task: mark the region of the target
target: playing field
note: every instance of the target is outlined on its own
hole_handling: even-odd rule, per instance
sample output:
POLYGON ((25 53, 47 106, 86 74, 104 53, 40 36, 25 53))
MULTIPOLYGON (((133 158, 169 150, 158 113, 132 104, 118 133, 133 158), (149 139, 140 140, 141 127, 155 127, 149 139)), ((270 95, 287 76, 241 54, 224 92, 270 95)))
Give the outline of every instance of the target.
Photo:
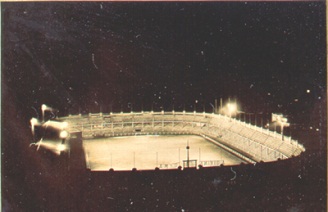
POLYGON ((87 167, 93 170, 108 170, 112 168, 115 170, 132 170, 132 168, 136 168, 139 170, 149 170, 158 167, 161 169, 172 169, 182 165, 183 168, 183 160, 187 160, 187 153, 186 146, 189 145, 189 160, 197 160, 197 165, 202 164, 204 167, 209 166, 216 166, 221 164, 230 165, 241 164, 242 160, 224 150, 199 136, 184 135, 174 136, 155 136, 133 136, 123 137, 101 138, 83 141, 83 145, 85 150, 87 167))

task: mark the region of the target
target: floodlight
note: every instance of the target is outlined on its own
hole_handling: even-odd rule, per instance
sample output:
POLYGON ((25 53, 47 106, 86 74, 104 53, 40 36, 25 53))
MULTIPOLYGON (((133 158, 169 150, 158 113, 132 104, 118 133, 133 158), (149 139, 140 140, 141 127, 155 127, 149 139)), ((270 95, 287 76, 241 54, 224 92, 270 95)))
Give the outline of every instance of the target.
POLYGON ((60 144, 57 146, 57 150, 60 152, 67 150, 66 149, 66 145, 62 144, 60 144))
POLYGON ((30 121, 31 125, 33 125, 34 126, 40 124, 38 120, 39 119, 33 118, 32 117, 30 121))
POLYGON ((30 122, 31 126, 31 130, 33 135, 34 135, 35 129, 34 127, 40 125, 40 122, 35 118, 31 118, 30 122))
POLYGON ((62 122, 62 125, 63 129, 67 128, 68 127, 68 123, 66 122, 62 122))
POLYGON ((60 138, 64 139, 68 137, 68 132, 66 131, 61 131, 59 137, 60 135, 60 138))
POLYGON ((68 127, 68 123, 66 122, 50 121, 50 120, 46 122, 42 125, 46 127, 51 127, 59 130, 63 130, 68 127))
POLYGON ((47 105, 43 104, 42 103, 41 110, 44 111, 48 108, 47 105))
POLYGON ((228 110, 230 114, 237 112, 237 105, 234 103, 228 103, 227 106, 228 110))

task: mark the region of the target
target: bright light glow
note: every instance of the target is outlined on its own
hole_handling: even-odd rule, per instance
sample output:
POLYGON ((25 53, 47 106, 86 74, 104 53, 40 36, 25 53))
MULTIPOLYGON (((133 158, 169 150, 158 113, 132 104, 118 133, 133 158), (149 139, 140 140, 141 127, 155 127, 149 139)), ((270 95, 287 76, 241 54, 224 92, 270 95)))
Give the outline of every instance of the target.
POLYGON ((66 150, 66 146, 63 144, 61 144, 57 146, 57 150, 60 152, 65 151, 66 150))
POLYGON ((309 89, 305 92, 310 93, 310 90, 309 89))
POLYGON ((45 111, 47 108, 48 107, 44 104, 42 104, 41 109, 43 111, 45 111))
POLYGON ((48 106, 44 104, 42 104, 41 109, 43 112, 46 111, 55 111, 55 109, 53 109, 53 108, 48 106))
POLYGON ((238 112, 238 105, 235 103, 227 103, 225 106, 220 109, 220 113, 223 114, 224 114, 230 117, 235 116, 238 112))
POLYGON ((31 125, 34 125, 35 126, 40 124, 41 123, 37 120, 39 119, 33 118, 32 117, 30 121, 31 125))
POLYGON ((63 129, 67 128, 68 127, 68 123, 66 122, 62 122, 62 125, 63 129))
POLYGON ((68 132, 66 131, 61 131, 60 134, 60 138, 64 139, 68 137, 68 132))
POLYGON ((276 114, 272 113, 272 117, 271 120, 272 122, 276 122, 280 121, 283 116, 282 114, 276 114))
POLYGON ((42 125, 46 127, 50 127, 60 130, 64 130, 66 127, 67 129, 68 123, 66 122, 50 121, 50 120, 46 122, 42 125))
POLYGON ((33 136, 35 131, 35 126, 39 126, 40 124, 40 122, 35 118, 31 118, 30 122, 31 126, 31 129, 33 136))
POLYGON ((234 103, 228 103, 227 106, 229 113, 235 113, 237 110, 237 105, 234 103))
POLYGON ((275 123, 281 125, 279 126, 284 126, 288 127, 290 124, 288 123, 288 119, 282 116, 284 115, 280 114, 272 114, 272 122, 277 122, 275 123))
POLYGON ((284 117, 282 119, 281 117, 281 122, 288 122, 288 119, 284 117))
POLYGON ((45 115, 45 111, 49 111, 53 112, 56 111, 56 110, 44 104, 41 105, 42 115, 42 119, 44 122, 45 115))
POLYGON ((32 146, 34 145, 37 146, 36 152, 37 151, 40 149, 41 146, 44 149, 46 149, 56 154, 57 155, 61 155, 59 154, 63 151, 66 151, 68 148, 68 146, 57 141, 51 140, 44 140, 42 139, 36 143, 33 143, 29 145, 32 146))

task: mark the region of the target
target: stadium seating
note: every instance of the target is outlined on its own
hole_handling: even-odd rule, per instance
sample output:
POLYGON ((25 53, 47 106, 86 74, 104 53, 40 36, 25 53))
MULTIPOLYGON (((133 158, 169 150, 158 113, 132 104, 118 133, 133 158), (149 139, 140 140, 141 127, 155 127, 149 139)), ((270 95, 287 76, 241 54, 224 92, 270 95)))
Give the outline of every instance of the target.
POLYGON ((214 139, 215 141, 251 158, 256 162, 262 161, 267 162, 299 155, 305 151, 304 147, 291 138, 282 140, 282 135, 251 125, 239 121, 235 119, 217 114, 200 113, 192 112, 162 112, 121 113, 109 114, 89 114, 88 116, 74 115, 60 118, 68 123, 68 131, 81 131, 84 138, 90 138, 100 136, 116 136, 142 134, 187 134, 204 135, 214 139))

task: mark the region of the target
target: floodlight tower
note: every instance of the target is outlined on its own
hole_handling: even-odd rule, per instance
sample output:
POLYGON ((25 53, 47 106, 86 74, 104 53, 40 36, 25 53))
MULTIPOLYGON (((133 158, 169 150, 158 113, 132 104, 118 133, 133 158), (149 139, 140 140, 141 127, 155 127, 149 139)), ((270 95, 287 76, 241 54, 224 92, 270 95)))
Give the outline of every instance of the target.
POLYGON ((284 127, 289 127, 290 125, 290 123, 288 123, 288 119, 282 116, 284 115, 280 114, 273 114, 272 112, 272 122, 275 122, 280 125, 281 129, 282 139, 284 142, 284 127))
POLYGON ((231 121, 232 115, 233 114, 237 112, 237 104, 235 103, 229 103, 227 104, 228 114, 230 118, 230 122, 231 121))
POLYGON ((45 120, 45 111, 55 112, 55 111, 59 112, 57 110, 53 109, 53 108, 48 106, 44 104, 41 105, 42 117, 42 122, 46 121, 45 120))

